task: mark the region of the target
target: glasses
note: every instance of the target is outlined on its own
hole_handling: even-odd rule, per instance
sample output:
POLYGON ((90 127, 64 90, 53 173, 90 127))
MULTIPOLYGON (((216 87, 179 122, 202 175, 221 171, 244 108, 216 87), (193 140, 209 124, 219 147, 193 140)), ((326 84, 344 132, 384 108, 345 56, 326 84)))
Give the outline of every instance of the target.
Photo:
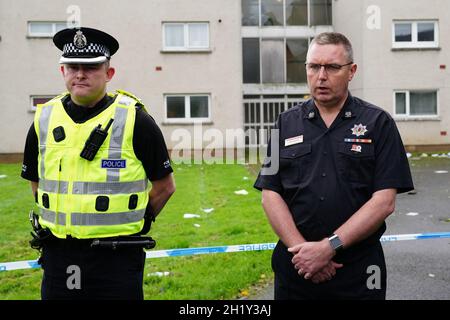
POLYGON ((305 63, 306 68, 308 72, 313 73, 318 73, 321 69, 323 66, 327 73, 333 74, 338 73, 341 69, 342 67, 347 66, 353 64, 353 62, 349 62, 349 63, 341 65, 339 64, 323 64, 309 63, 305 63))

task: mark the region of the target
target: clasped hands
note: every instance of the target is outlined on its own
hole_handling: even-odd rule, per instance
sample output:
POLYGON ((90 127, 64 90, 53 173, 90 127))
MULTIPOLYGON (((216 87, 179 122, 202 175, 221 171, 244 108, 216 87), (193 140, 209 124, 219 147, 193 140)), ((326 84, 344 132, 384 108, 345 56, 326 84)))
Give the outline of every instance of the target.
POLYGON ((305 279, 310 279, 314 283, 321 283, 330 280, 336 273, 336 269, 340 268, 344 265, 332 261, 335 252, 328 242, 330 241, 326 238, 322 240, 314 242, 304 242, 289 248, 288 251, 294 254, 294 256, 291 261, 300 276, 304 276, 305 279))

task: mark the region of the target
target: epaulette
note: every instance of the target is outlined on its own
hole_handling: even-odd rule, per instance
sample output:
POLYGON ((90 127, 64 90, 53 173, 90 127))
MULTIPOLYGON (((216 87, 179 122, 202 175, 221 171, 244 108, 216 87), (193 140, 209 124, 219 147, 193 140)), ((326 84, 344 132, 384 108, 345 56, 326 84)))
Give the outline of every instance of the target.
POLYGON ((141 99, 137 97, 131 93, 124 90, 118 89, 117 88, 116 92, 123 95, 127 96, 135 100, 141 104, 143 104, 141 99))
POLYGON ((136 110, 142 109, 146 112, 148 113, 147 109, 146 108, 141 99, 137 97, 131 93, 123 90, 117 89, 116 92, 117 94, 121 94, 124 96, 120 102, 121 103, 128 105, 130 104, 128 100, 127 102, 126 99, 133 99, 135 102, 136 100, 135 106, 136 110))
POLYGON ((70 94, 67 90, 66 92, 64 92, 60 94, 48 101, 48 102, 61 99, 65 97, 70 94))

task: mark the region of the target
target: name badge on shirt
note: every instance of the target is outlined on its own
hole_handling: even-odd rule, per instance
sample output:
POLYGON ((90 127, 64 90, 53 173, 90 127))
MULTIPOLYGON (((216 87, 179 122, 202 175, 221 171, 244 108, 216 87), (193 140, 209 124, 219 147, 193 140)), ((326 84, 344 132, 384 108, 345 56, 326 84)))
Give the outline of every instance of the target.
POLYGON ((287 139, 285 139, 285 146, 288 146, 300 143, 303 143, 303 135, 299 135, 299 136, 292 137, 287 139))
POLYGON ((351 151, 361 153, 362 149, 362 146, 361 145, 357 145, 353 144, 351 148, 351 151))

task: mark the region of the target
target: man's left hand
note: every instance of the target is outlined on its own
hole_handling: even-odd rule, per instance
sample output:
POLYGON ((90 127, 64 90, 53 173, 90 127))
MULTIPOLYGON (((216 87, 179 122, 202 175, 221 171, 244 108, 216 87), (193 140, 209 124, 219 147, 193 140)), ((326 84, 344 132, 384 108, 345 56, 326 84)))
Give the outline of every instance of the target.
POLYGON ((291 247, 287 250, 295 255, 292 259, 292 262, 297 270, 299 270, 300 275, 304 274, 304 279, 310 279, 313 275, 326 266, 330 262, 333 257, 335 253, 331 247, 327 238, 321 241, 315 242, 305 242, 291 247))

